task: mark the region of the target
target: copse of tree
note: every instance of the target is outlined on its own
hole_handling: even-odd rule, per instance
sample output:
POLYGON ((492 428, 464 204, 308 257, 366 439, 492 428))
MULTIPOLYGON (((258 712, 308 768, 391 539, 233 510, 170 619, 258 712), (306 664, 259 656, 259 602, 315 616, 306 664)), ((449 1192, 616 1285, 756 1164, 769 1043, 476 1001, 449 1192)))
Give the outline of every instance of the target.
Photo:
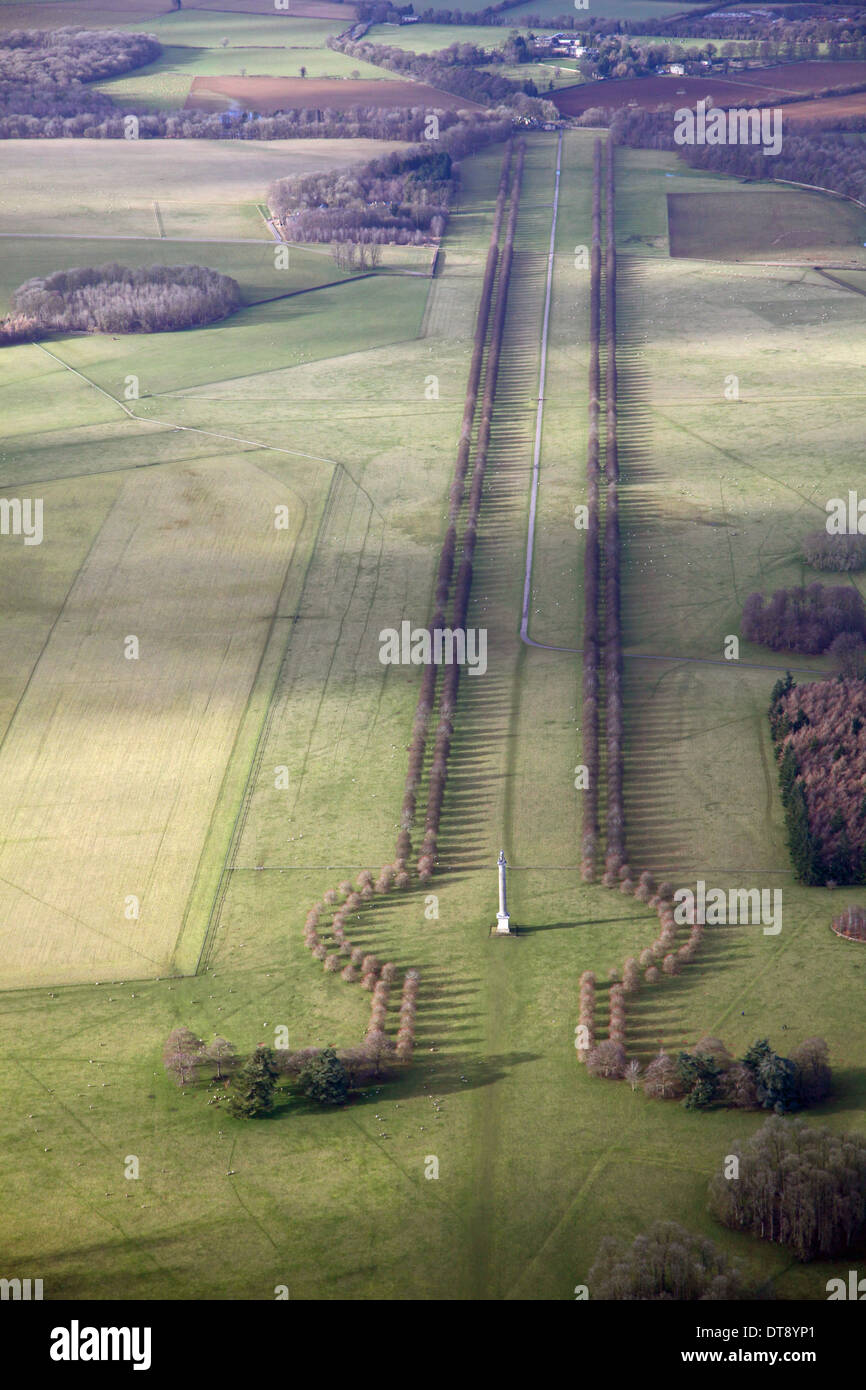
POLYGON ((475 115, 450 123, 441 114, 439 138, 435 152, 428 145, 416 145, 351 168, 284 177, 273 182, 268 189, 268 204, 288 241, 351 243, 357 248, 366 243, 381 244, 389 242, 422 244, 437 240, 443 234, 456 179, 455 161, 495 140, 505 140, 510 134, 511 122, 505 115, 475 115))
POLYGON ((272 1112, 275 1081, 278 1071, 274 1055, 271 1048, 259 1045, 235 1075, 228 1094, 228 1110, 235 1118, 253 1118, 272 1112))
POLYGON ((866 567, 866 537, 858 534, 830 534, 824 529, 809 533, 803 540, 803 555, 808 564, 817 569, 844 572, 856 571, 866 567))
POLYGON ((656 1222, 645 1235, 640 1235, 631 1242, 613 1237, 603 1239, 587 1281, 592 1299, 627 1301, 703 1301, 741 1300, 750 1296, 739 1267, 710 1240, 692 1234, 675 1222, 656 1222))
POLYGON ((768 646, 774 650, 790 650, 813 655, 825 652, 836 637, 843 633, 853 633, 866 640, 866 608, 858 591, 850 586, 828 586, 815 583, 805 587, 776 591, 766 604, 760 594, 751 594, 744 605, 742 621, 743 636, 748 640, 768 646))
POLYGON ((774 1109, 778 1114, 819 1103, 831 1092, 832 1078, 826 1041, 821 1038, 807 1038, 787 1059, 775 1053, 766 1039, 756 1040, 739 1062, 734 1060, 721 1040, 706 1036, 690 1051, 680 1051, 673 1066, 664 1051, 647 1070, 645 1084, 646 1093, 662 1099, 683 1096, 686 1109, 701 1109, 716 1105, 748 1109, 774 1109))
POLYGON ((105 79, 154 61, 163 54, 161 45, 155 36, 142 33, 128 33, 118 30, 93 30, 71 25, 51 30, 30 29, 9 31, 0 36, 0 80, 26 82, 48 81, 61 85, 105 79))
POLYGON ((738 1158, 738 1179, 727 1178, 724 1163, 709 1184, 709 1210, 722 1224, 789 1247, 798 1260, 839 1257, 860 1240, 866 1225, 866 1137, 809 1126, 803 1118, 771 1117, 749 1140, 728 1145, 727 1153, 738 1158))
POLYGON ((832 883, 845 884, 866 883, 866 681, 844 678, 814 682, 798 688, 789 675, 775 683, 769 712, 770 726, 779 766, 779 784, 792 863, 799 879, 806 884, 832 883))
POLYGON ((111 333, 158 332, 199 326, 223 318, 241 305, 241 292, 235 280, 202 266, 154 266, 132 269, 112 263, 60 271, 45 277, 33 277, 13 293, 14 312, 33 322, 33 338, 50 332, 93 331, 111 333))

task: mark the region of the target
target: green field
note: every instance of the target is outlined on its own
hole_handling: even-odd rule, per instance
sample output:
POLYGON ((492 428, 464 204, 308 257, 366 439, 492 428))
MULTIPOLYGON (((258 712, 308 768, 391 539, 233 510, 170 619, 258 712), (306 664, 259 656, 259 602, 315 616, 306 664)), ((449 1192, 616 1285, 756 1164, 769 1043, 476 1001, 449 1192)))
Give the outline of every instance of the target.
MULTIPOLYGON (((632 19, 642 19, 665 18, 671 15, 684 13, 698 7, 696 0, 653 0, 591 0, 585 11, 579 12, 581 18, 585 17, 632 19)), ((548 20, 551 25, 558 18, 573 11, 560 0, 526 0, 507 13, 518 24, 522 16, 537 16, 541 21, 548 20)), ((473 4, 464 8, 475 8, 473 4)))
POLYGON ((793 189, 756 189, 747 187, 734 196, 728 190, 668 194, 669 230, 672 256, 712 260, 824 263, 866 267, 866 209, 831 195, 818 195, 793 189))
MULTIPOLYGON (((183 912, 161 907, 162 940, 179 927, 172 964, 136 969, 126 955, 98 986, 83 972, 0 995, 7 1087, 0 1128, 7 1164, 6 1262, 45 1279, 45 1297, 266 1299, 286 1283, 292 1299, 572 1299, 606 1233, 635 1235, 661 1215, 709 1235, 785 1298, 821 1299, 833 1265, 793 1266, 785 1251, 717 1228, 704 1210, 707 1177, 733 1141, 760 1126, 761 1115, 689 1112, 587 1077, 572 1047, 580 971, 606 972, 655 936, 655 918, 635 900, 579 883, 580 672, 577 655, 522 645, 519 624, 556 136, 531 136, 469 623, 489 629, 488 677, 462 682, 431 920, 422 888, 374 902, 351 938, 421 975, 416 1063, 394 1086, 331 1114, 298 1103, 259 1123, 234 1122, 165 1079, 159 1049, 172 1026, 226 1035, 244 1051, 286 1024, 292 1046, 360 1039, 369 999, 315 965, 301 940, 306 908, 337 880, 392 855, 418 671, 378 663, 379 630, 428 617, 502 151, 471 158, 435 280, 380 276, 249 309, 196 334, 76 338, 5 350, 3 483, 47 497, 44 545, 5 553, 2 710, 11 727, 4 795, 27 805, 26 757, 39 758, 39 812, 72 844, 94 798, 87 743, 129 760, 96 809, 123 846, 87 842, 80 863, 57 859, 58 888, 82 918, 138 889, 127 871, 153 850, 156 819, 186 825, 199 854, 183 912), (122 710, 111 683, 132 678, 112 649, 83 648, 81 587, 125 634, 147 620, 151 642, 172 644, 135 698, 152 700, 148 739, 109 735, 122 710), (252 514, 286 495, 295 527, 281 590, 252 514), (489 941, 498 848, 506 849, 517 940, 489 941), (167 741, 204 758, 199 772, 173 779, 190 803, 165 809, 167 741), (222 648, 233 695, 201 709, 222 648), (210 718, 235 731, 232 747, 192 736, 210 718), (188 516, 193 546, 163 528, 165 509, 188 516), (118 403, 129 373, 143 385, 131 418, 118 403), (167 562, 151 587, 139 564, 151 547, 167 562), (58 722, 37 738, 48 692, 56 692, 58 722), (257 558, 263 578, 246 589, 238 574, 257 558), (142 1163, 137 1183, 122 1178, 128 1153, 142 1163), (426 1155, 440 1158, 440 1180, 424 1180, 426 1155), (59 660, 63 643, 92 669, 59 660)), ((642 991, 628 1021, 638 1057, 714 1033, 736 1051, 764 1034, 779 1048, 818 1032, 829 1040, 837 1093, 816 1115, 836 1128, 864 1129, 866 1028, 850 972, 866 966, 826 929, 830 914, 857 894, 797 888, 789 874, 765 717, 774 671, 714 664, 750 590, 798 582, 801 536, 816 525, 826 496, 845 494, 862 437, 862 298, 811 270, 669 258, 667 193, 740 192, 740 185, 691 172, 666 153, 618 152, 628 829, 632 863, 693 882, 784 887, 785 923, 778 938, 748 927, 717 931, 682 977, 642 991), (739 377, 739 401, 724 399, 728 375, 739 377)), ((530 621, 534 641, 580 647, 582 558, 573 507, 584 499, 589 284, 573 249, 590 241, 592 133, 564 134, 530 621)), ((249 236, 267 179, 289 150, 172 146, 178 235, 249 236), (206 175, 181 197, 195 159, 206 175)), ((30 200, 62 163, 42 141, 10 181, 13 275, 39 272, 51 247, 23 239, 51 210, 30 200)), ((92 239, 105 212, 83 144, 66 141, 65 219, 92 239)), ((124 228, 172 191, 116 164, 124 228)), ((27 946, 13 910, 4 915, 6 969, 26 949, 43 959, 44 906, 26 905, 27 946)), ((247 291, 272 283, 255 246, 214 244, 209 264, 235 267, 247 291)), ((22 810, 3 850, 27 871, 27 822, 22 810)), ((784 666, 784 659, 743 644, 742 661, 784 666)), ((146 930, 144 914, 119 945, 138 949, 146 930)), ((310 251, 289 274, 315 275, 310 251)))
POLYGON ((299 77, 302 65, 308 78, 364 78, 378 81, 400 75, 322 47, 215 48, 167 47, 160 59, 131 73, 96 84, 99 90, 121 105, 128 103, 134 108, 177 109, 185 105, 193 78, 209 76, 248 76, 299 77))
MULTIPOLYGON (((234 278, 239 284, 246 305, 353 277, 336 266, 327 247, 290 246, 287 267, 276 266, 275 243, 269 238, 258 243, 200 242, 190 239, 165 240, 138 238, 91 239, 87 237, 46 237, 35 242, 29 237, 3 236, 2 265, 0 272, 0 307, 5 313, 11 306, 11 293, 29 277, 50 274, 56 270, 115 262, 129 266, 189 264, 204 264, 234 278)), ((418 258, 414 268, 422 269, 418 258)))
POLYGON ((536 84, 539 96, 544 97, 551 88, 556 90, 562 87, 575 86, 583 81, 574 61, 566 59, 560 63, 557 59, 552 59, 548 62, 534 62, 530 64, 502 64, 490 65, 487 70, 507 79, 521 83, 531 80, 536 84))
POLYGON ((372 25, 364 37, 365 41, 424 54, 446 48, 455 43, 473 44, 481 48, 492 49, 500 48, 508 39, 509 27, 493 25, 450 25, 417 23, 412 25, 380 24, 372 25))

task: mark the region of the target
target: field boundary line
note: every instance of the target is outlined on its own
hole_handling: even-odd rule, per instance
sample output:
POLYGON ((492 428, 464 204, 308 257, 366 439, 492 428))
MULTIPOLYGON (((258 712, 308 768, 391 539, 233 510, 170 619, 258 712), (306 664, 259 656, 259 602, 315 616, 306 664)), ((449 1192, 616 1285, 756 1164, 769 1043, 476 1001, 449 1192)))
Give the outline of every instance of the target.
POLYGON ((385 523, 384 518, 366 489, 358 482, 341 461, 260 441, 229 434, 138 415, 110 393, 45 347, 41 342, 32 344, 115 404, 130 418, 142 424, 148 424, 184 432, 189 432, 250 446, 259 449, 276 452, 320 462, 342 469, 356 488, 366 496, 374 512, 385 523))
POLYGON ((247 244, 261 246, 271 244, 268 240, 261 238, 170 237, 139 234, 72 233, 48 233, 34 232, 26 231, 0 231, 0 238, 11 239, 84 240, 135 241, 163 241, 177 243, 226 244, 247 244))
MULTIPOLYGON (((242 838, 252 797, 251 782, 260 768, 264 750, 264 741, 273 719, 274 699, 286 661, 297 619, 296 615, 289 619, 289 628, 253 749, 227 845, 193 974, 197 975, 209 957, 217 930, 234 865, 233 860, 242 838)), ((324 499, 314 542, 311 548, 298 599, 299 610, 325 524, 329 522, 336 492, 339 488, 341 475, 335 467, 324 499)), ((263 661, 267 646, 267 642, 261 654, 263 661)), ((287 570, 284 585, 289 575, 287 570)), ((228 772, 227 763, 224 779, 228 772)))
MULTIPOLYGON (((274 675, 263 707, 259 728, 241 787, 241 799, 245 793, 257 751, 262 727, 267 719, 291 637, 295 615, 280 612, 290 582, 301 536, 309 515, 309 509, 294 489, 290 489, 302 513, 302 521, 295 537, 255 672, 252 678, 244 708, 240 716, 202 841, 179 929, 170 958, 172 964, 178 961, 199 885, 203 878, 207 879, 204 870, 223 799, 229 783, 262 675, 279 623, 288 623, 286 639, 275 665, 274 675)), ((221 886, 237 820, 236 816, 226 837, 222 854, 215 854, 211 872, 215 880, 212 893, 204 898, 205 904, 210 899, 210 910, 192 974, 197 974, 201 965, 214 903, 221 886)), ((315 541, 310 550, 301 585, 301 594, 315 549, 315 541)), ((323 511, 338 471, 334 468, 323 505, 323 511)), ((265 477, 274 480, 275 475, 253 464, 265 477)))

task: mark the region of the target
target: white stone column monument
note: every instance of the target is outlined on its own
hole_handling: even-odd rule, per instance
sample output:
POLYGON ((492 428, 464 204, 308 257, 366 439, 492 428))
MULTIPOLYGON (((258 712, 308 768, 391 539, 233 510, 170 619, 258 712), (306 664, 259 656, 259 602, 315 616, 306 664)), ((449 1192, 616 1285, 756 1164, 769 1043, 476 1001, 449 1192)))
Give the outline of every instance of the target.
POLYGON ((511 934, 510 923, 510 918, 507 908, 506 883, 506 874, 507 862, 501 849, 498 860, 499 888, 499 909, 497 916, 496 934, 511 934))

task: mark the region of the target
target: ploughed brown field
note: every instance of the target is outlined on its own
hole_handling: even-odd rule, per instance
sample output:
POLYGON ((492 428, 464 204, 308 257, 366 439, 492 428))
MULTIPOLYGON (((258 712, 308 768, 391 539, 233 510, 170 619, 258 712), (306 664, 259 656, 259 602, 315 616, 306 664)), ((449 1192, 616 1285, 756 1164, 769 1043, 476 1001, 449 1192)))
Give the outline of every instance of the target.
MULTIPOLYGON (((576 116, 593 107, 619 108, 633 104, 648 110, 657 110, 669 105, 693 107, 698 99, 712 96, 717 105, 727 107, 785 98, 831 87, 838 87, 866 81, 866 61, 848 61, 835 63, 812 61, 735 73, 727 76, 688 77, 654 76, 617 80, 594 81, 562 89, 549 96, 563 115, 576 116)), ((786 118, 803 119, 795 114, 806 105, 812 108, 808 120, 824 114, 828 102, 846 101, 850 98, 830 98, 825 101, 795 104, 786 109, 786 118)), ((849 112, 865 109, 863 93, 854 94, 849 112)))
MULTIPOLYGON (((0 31, 21 28, 52 28, 76 24, 86 27, 111 27, 122 24, 140 23, 145 29, 148 21, 173 12, 175 8, 173 0, 39 0, 38 4, 23 0, 19 3, 0 2, 0 31)), ((291 0, 289 11, 279 10, 261 0, 216 0, 218 10, 223 13, 273 17, 286 16, 342 20, 348 23, 356 17, 355 6, 333 0, 291 0)), ((215 0, 184 0, 183 11, 213 10, 215 0)))
POLYGON ((191 109, 222 111, 234 106, 263 113, 295 109, 347 110, 353 107, 403 108, 416 107, 445 110, 480 109, 476 103, 420 83, 395 80, 391 81, 261 77, 198 77, 194 79, 185 106, 191 109))
POLYGON ((866 115, 866 91, 840 96, 833 96, 797 103, 784 107, 784 122, 807 121, 827 121, 855 115, 866 115))

